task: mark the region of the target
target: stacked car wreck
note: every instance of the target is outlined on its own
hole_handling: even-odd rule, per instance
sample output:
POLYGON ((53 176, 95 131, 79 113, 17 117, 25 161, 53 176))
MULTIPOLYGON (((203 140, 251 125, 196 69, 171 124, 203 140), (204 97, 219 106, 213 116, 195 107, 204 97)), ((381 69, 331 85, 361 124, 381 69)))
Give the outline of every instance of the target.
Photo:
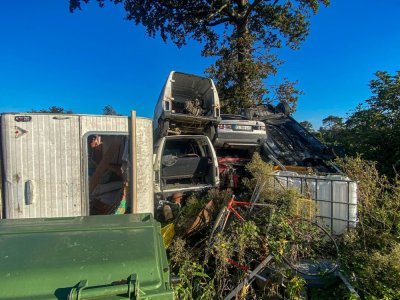
POLYGON ((239 186, 242 177, 247 176, 245 166, 251 159, 254 152, 259 152, 264 160, 274 164, 276 172, 270 175, 275 177, 277 185, 296 189, 302 194, 315 200, 319 211, 318 217, 338 235, 357 224, 357 184, 341 174, 339 169, 331 162, 335 157, 332 151, 318 140, 290 116, 290 108, 286 103, 282 102, 275 106, 269 104, 238 110, 237 114, 221 114, 218 94, 211 79, 178 72, 171 72, 163 88, 155 110, 153 121, 153 129, 155 140, 155 191, 164 200, 174 193, 195 191, 217 186, 235 188, 239 186))
POLYGON ((155 163, 154 164, 154 192, 158 195, 162 194, 166 196, 178 191, 185 192, 204 189, 218 186, 219 182, 217 157, 211 142, 215 136, 215 129, 220 120, 220 109, 217 91, 211 79, 178 72, 171 72, 162 90, 154 112, 153 127, 155 163))

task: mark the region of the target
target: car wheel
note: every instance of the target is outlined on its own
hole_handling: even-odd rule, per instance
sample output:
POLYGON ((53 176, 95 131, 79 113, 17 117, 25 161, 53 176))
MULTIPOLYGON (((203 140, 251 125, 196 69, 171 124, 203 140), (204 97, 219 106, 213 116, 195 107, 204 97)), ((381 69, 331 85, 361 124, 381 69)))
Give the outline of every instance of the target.
POLYGON ((290 114, 290 107, 288 103, 283 101, 281 102, 276 106, 276 110, 278 113, 282 113, 287 116, 291 115, 290 114))

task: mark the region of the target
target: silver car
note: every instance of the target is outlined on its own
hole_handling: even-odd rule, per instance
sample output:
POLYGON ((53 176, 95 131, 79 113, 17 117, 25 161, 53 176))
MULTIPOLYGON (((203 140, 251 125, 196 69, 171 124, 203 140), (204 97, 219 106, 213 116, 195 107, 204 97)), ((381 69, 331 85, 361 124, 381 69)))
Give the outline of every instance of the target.
POLYGON ((260 121, 252 120, 244 116, 239 115, 225 114, 221 114, 221 121, 218 126, 217 129, 216 137, 214 141, 214 147, 219 148, 232 147, 241 148, 252 147, 260 145, 260 141, 266 139, 266 128, 264 123, 260 121))

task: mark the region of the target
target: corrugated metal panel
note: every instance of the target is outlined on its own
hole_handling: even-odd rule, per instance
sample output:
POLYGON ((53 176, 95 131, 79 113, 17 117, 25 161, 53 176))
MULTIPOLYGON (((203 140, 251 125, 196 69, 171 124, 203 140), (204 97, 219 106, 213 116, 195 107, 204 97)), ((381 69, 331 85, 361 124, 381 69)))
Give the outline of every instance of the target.
POLYGON ((129 128, 128 127, 128 117, 124 116, 112 116, 80 115, 81 125, 81 131, 82 137, 87 134, 93 132, 123 132, 127 133, 129 128))
POLYGON ((136 207, 139 213, 147 212, 152 213, 154 212, 153 185, 153 171, 152 166, 153 152, 152 129, 152 119, 136 118, 136 143, 137 159, 136 165, 137 171, 137 199, 138 203, 136 207))
POLYGON ((80 194, 81 189, 80 178, 81 162, 79 154, 80 145, 79 134, 79 121, 77 116, 67 115, 63 116, 50 114, 28 114, 32 119, 28 122, 15 122, 15 114, 2 115, 3 145, 5 169, 5 194, 6 218, 23 218, 46 217, 73 216, 81 215, 80 194), (28 184, 31 190, 30 197, 27 190, 28 184))
MULTIPOLYGON (((111 133, 129 134, 129 117, 117 116, 63 115, 43 114, 24 114, 32 118, 30 122, 18 122, 14 120, 16 114, 3 114, 2 119, 2 141, 5 170, 5 196, 6 218, 61 217, 88 215, 87 162, 87 136, 93 133, 111 133), (28 205, 29 199, 26 189, 28 185, 32 189, 33 203, 28 205)), ((152 140, 151 119, 137 118, 136 130, 137 172, 137 178, 138 212, 153 212, 154 205, 153 201, 152 140)))

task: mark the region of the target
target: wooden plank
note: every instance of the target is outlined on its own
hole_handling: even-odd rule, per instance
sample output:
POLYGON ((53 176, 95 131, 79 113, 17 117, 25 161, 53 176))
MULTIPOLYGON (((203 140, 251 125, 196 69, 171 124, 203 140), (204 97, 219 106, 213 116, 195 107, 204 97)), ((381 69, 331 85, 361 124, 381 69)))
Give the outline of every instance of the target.
POLYGON ((136 134, 136 112, 132 110, 131 113, 131 133, 130 137, 131 147, 130 146, 131 152, 131 157, 130 178, 130 182, 131 190, 130 188, 131 201, 132 213, 137 213, 138 209, 137 192, 137 167, 136 134))

